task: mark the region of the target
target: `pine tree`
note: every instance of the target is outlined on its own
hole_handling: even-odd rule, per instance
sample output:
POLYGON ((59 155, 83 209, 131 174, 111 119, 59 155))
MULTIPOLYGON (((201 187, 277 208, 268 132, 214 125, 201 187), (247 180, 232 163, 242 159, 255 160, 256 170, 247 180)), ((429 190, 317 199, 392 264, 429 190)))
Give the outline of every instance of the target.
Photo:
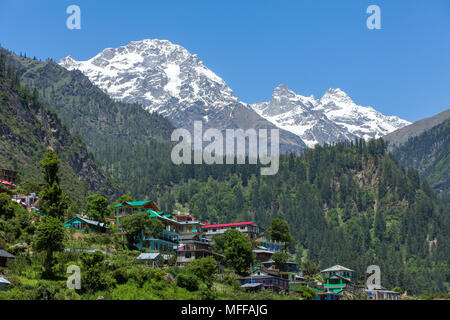
POLYGON ((44 188, 40 195, 39 207, 46 215, 63 220, 64 218, 65 211, 68 207, 68 197, 61 188, 59 184, 60 181, 58 175, 60 161, 56 153, 49 151, 41 163, 41 167, 43 168, 44 178, 46 183, 44 188))

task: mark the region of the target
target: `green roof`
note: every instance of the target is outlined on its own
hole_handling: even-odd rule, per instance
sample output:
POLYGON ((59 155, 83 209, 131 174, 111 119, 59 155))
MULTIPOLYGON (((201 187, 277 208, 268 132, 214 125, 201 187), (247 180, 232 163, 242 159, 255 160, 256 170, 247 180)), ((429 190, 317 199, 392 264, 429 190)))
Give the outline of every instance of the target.
POLYGON ((150 202, 151 202, 151 200, 148 200, 144 201, 138 201, 128 202, 124 202, 120 203, 113 207, 119 207, 127 205, 132 206, 142 206, 150 202))
POLYGON ((162 212, 156 212, 150 209, 146 211, 149 213, 149 217, 161 217, 162 212))
POLYGON ((178 222, 170 217, 173 215, 169 214, 165 214, 165 216, 162 211, 160 212, 156 212, 150 209, 146 211, 149 213, 149 217, 158 217, 173 221, 176 222, 178 222))

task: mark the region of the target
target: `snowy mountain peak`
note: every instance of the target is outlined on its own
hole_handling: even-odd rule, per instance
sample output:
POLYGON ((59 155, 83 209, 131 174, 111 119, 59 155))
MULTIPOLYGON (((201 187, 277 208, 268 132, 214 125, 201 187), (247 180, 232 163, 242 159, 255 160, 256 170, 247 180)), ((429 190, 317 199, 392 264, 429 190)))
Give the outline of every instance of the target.
POLYGON ((319 100, 312 95, 308 97, 297 94, 284 85, 280 85, 275 90, 270 102, 257 103, 252 105, 255 111, 279 127, 298 135, 310 148, 314 145, 358 138, 380 137, 399 128, 409 124, 409 122, 394 116, 385 116, 371 107, 359 106, 343 90, 330 88, 319 100))
POLYGON ((59 64, 70 70, 77 69, 89 77, 91 81, 101 88, 105 90, 115 99, 127 102, 139 102, 150 110, 169 115, 168 104, 173 105, 181 104, 184 108, 192 104, 203 105, 209 107, 221 108, 232 103, 238 102, 232 91, 222 79, 204 65, 197 55, 189 53, 186 49, 167 40, 151 39, 146 39, 139 41, 133 41, 124 46, 116 48, 107 48, 92 58, 86 61, 77 61, 70 56, 60 60, 59 64))
POLYGON ((283 84, 280 84, 275 88, 273 92, 273 96, 282 96, 291 95, 295 95, 295 93, 291 90, 289 89, 287 85, 283 84))
MULTIPOLYGON (((87 61, 78 61, 70 56, 60 60, 60 65, 70 70, 78 69, 96 85, 107 92, 113 99, 133 103, 139 103, 147 108, 151 112, 157 112, 167 117, 175 127, 192 130, 194 121, 202 121, 204 128, 230 129, 235 128, 247 129, 252 128, 257 129, 261 128, 270 129, 277 127, 257 114, 250 105, 242 103, 224 81, 212 71, 206 67, 196 54, 192 54, 186 49, 167 40, 147 39, 140 41, 133 41, 124 46, 105 49, 87 61)), ((306 146, 298 136, 280 129, 280 152, 299 151, 306 146)))
POLYGON ((353 105, 354 103, 352 99, 348 96, 348 94, 343 91, 339 88, 335 89, 331 88, 329 89, 328 89, 320 100, 322 104, 326 104, 330 102, 333 102, 338 104, 342 104, 353 105))
POLYGON ((270 101, 248 105, 240 101, 222 79, 206 67, 196 54, 192 54, 184 48, 167 40, 146 39, 139 41, 133 41, 124 46, 105 49, 87 61, 78 61, 70 56, 60 60, 60 65, 70 70, 78 69, 96 85, 107 92, 112 98, 126 102, 140 103, 150 111, 155 111, 165 116, 177 127, 191 128, 194 121, 203 121, 205 127, 226 128, 281 128, 280 137, 288 150, 304 146, 303 140, 308 146, 361 137, 380 137, 410 123, 396 117, 385 116, 371 107, 358 106, 342 89, 330 89, 318 100, 312 95, 308 97, 297 94, 282 83, 274 89, 270 101))

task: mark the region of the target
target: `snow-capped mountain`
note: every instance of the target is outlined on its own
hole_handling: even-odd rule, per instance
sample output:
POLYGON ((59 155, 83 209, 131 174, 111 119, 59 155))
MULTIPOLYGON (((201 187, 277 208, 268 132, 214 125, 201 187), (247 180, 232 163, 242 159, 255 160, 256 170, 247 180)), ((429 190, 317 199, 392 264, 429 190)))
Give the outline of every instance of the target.
POLYGON ((260 115, 279 127, 300 136, 309 147, 319 144, 335 142, 339 140, 350 140, 361 137, 366 139, 371 137, 378 138, 411 123, 395 116, 385 116, 371 107, 357 105, 346 93, 339 89, 329 89, 319 100, 313 96, 307 97, 297 94, 283 84, 274 89, 271 101, 252 104, 253 109, 260 115))
POLYGON ((150 112, 157 112, 165 116, 177 127, 192 130, 194 121, 203 121, 203 128, 232 129, 240 129, 280 128, 280 151, 300 150, 307 146, 363 137, 380 137, 410 123, 396 117, 385 116, 370 107, 357 106, 341 89, 329 89, 322 98, 306 97, 296 94, 284 85, 277 86, 270 101, 249 105, 241 102, 222 79, 206 67, 196 54, 192 54, 184 48, 166 40, 148 39, 140 41, 134 41, 118 48, 108 48, 86 61, 77 61, 69 55, 58 63, 69 70, 77 69, 87 76, 93 83, 108 93, 112 98, 126 102, 142 104, 150 112))
MULTIPOLYGON (((197 55, 189 52, 184 48, 165 40, 148 39, 140 41, 134 41, 122 47, 105 49, 94 57, 86 61, 77 61, 69 55, 58 63, 69 70, 78 69, 84 74, 96 85, 107 92, 112 98, 126 102, 140 103, 151 112, 157 112, 165 116, 177 127, 182 127, 192 131, 194 121, 202 120, 204 128, 233 129, 265 128, 270 129, 278 127, 257 114, 248 104, 240 102, 233 92, 222 79, 204 65, 197 55)), ((301 150, 306 146, 299 137, 287 131, 280 130, 280 151, 301 150)))

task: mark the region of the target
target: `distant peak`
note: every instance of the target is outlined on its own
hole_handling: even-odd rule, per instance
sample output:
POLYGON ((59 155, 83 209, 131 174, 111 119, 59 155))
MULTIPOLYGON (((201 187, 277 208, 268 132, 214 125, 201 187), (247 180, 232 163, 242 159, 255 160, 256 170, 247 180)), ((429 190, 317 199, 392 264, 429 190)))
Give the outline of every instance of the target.
POLYGON ((275 88, 273 92, 273 96, 280 96, 291 95, 295 95, 295 93, 291 90, 289 89, 287 85, 283 84, 280 84, 275 88))
POLYGON ((66 57, 61 59, 59 62, 59 64, 66 65, 71 65, 75 63, 77 61, 70 55, 66 57))
POLYGON ((321 99, 322 100, 328 100, 346 102, 353 102, 349 95, 339 88, 329 88, 321 99))

